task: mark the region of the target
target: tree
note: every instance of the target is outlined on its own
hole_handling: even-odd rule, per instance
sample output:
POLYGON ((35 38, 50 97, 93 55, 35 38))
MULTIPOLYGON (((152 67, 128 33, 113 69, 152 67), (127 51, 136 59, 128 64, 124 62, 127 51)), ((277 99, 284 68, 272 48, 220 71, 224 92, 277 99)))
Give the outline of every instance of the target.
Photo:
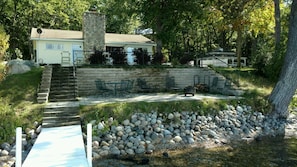
POLYGON ((297 86, 297 81, 296 83, 297 77, 297 22, 297 0, 293 0, 291 7, 290 19, 289 30, 287 49, 285 57, 280 76, 270 96, 269 97, 269 101, 271 104, 273 108, 273 114, 280 118, 285 118, 287 117, 289 113, 288 111, 288 107, 295 93, 297 86))
POLYGON ((237 66, 240 67, 241 67, 241 65, 242 47, 245 39, 245 35, 248 27, 251 23, 248 18, 249 18, 250 13, 255 10, 263 7, 266 3, 266 1, 260 0, 261 1, 249 0, 219 0, 213 2, 213 7, 220 11, 221 11, 222 15, 225 25, 228 25, 232 27, 232 30, 236 32, 236 44, 237 66))
POLYGON ((95 7, 96 5, 98 10, 98 11, 106 15, 106 32, 113 33, 121 33, 119 34, 126 33, 130 33, 128 34, 134 33, 135 29, 140 25, 139 21, 139 17, 137 17, 135 10, 135 2, 132 1, 134 0, 101 0, 103 1, 93 2, 95 7))
POLYGON ((10 47, 8 51, 15 54, 15 49, 19 48, 24 55, 24 59, 30 59, 30 53, 29 48, 30 42, 29 37, 32 26, 33 27, 53 28, 62 29, 81 30, 82 16, 83 12, 87 10, 89 6, 89 2, 85 0, 67 0, 63 1, 57 0, 5 0, 0 2, 0 23, 4 28, 6 32, 10 37, 10 47))
POLYGON ((154 30, 155 40, 157 44, 157 54, 161 54, 162 48, 165 43, 168 44, 172 39, 176 41, 175 35, 179 34, 188 36, 189 30, 185 25, 189 25, 189 24, 193 23, 193 17, 197 17, 202 10, 201 4, 204 4, 198 0, 194 1, 167 0, 142 0, 138 2, 138 12, 141 17, 141 21, 143 22, 143 25, 154 30))
POLYGON ((9 41, 8 43, 9 39, 9 34, 8 36, 1 25, 0 28, 0 62, 4 56, 5 53, 9 46, 9 41))
POLYGON ((281 36, 281 25, 280 10, 280 0, 274 0, 274 10, 275 26, 275 51, 278 52, 280 48, 281 36))

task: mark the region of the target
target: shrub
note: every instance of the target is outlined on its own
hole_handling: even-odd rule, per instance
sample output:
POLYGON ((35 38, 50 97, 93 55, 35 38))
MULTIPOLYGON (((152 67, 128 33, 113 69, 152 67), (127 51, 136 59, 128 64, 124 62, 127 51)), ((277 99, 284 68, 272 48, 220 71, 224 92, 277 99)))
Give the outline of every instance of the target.
POLYGON ((148 63, 149 61, 150 63, 150 56, 148 54, 147 50, 144 50, 141 48, 137 49, 136 48, 133 52, 137 59, 137 63, 140 65, 147 65, 148 63))
POLYGON ((113 60, 113 64, 118 64, 116 65, 125 64, 126 54, 125 52, 118 50, 116 51, 111 52, 111 56, 113 60))
POLYGON ((164 61, 164 57, 162 53, 159 54, 157 53, 153 55, 152 65, 153 64, 158 64, 159 65, 163 63, 164 61))
POLYGON ((4 56, 6 51, 9 47, 9 34, 8 36, 4 30, 3 26, 0 26, 0 60, 2 60, 4 56))
POLYGON ((89 60, 90 64, 104 64, 106 60, 105 56, 103 55, 103 51, 95 50, 94 54, 91 55, 88 60, 89 60))
POLYGON ((184 55, 180 60, 180 64, 186 64, 193 59, 192 58, 190 55, 184 55))

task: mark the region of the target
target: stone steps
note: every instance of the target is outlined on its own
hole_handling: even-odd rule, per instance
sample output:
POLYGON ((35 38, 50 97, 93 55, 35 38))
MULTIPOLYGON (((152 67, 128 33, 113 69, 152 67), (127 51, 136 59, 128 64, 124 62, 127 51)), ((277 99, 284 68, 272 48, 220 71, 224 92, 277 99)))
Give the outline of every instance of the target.
POLYGON ((53 107, 46 107, 43 113, 43 121, 42 126, 45 127, 55 127, 73 125, 79 125, 81 124, 81 120, 79 114, 79 108, 78 106, 72 107, 67 107, 67 104, 65 104, 65 105, 53 107))
POLYGON ((50 102, 71 101, 75 101, 77 93, 76 80, 73 74, 73 68, 71 67, 66 67, 54 66, 53 71, 51 82, 51 86, 50 90, 49 99, 50 102))
POLYGON ((42 74, 41 83, 40 83, 37 95, 37 102, 40 103, 44 103, 48 102, 49 95, 51 83, 52 71, 52 66, 45 66, 42 74))

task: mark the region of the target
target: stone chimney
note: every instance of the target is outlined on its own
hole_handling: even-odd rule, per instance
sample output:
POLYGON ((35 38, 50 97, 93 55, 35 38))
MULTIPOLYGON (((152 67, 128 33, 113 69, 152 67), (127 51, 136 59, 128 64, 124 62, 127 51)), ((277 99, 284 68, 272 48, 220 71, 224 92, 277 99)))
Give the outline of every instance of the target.
POLYGON ((83 31, 84 45, 85 57, 88 58, 94 51, 94 49, 102 51, 105 50, 105 15, 101 14, 96 11, 88 11, 83 14, 83 31))

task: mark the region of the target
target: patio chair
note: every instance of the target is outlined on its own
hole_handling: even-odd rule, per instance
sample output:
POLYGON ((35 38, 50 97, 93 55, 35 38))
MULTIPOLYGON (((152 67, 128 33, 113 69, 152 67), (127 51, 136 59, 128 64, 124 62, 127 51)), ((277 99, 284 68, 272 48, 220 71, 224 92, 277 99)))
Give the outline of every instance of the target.
POLYGON ((211 87, 209 89, 210 92, 213 93, 221 93, 222 92, 222 88, 219 87, 219 78, 218 77, 214 77, 212 83, 211 87))
POLYGON ((109 95, 114 91, 111 89, 107 88, 106 83, 105 85, 105 81, 100 80, 102 79, 97 79, 96 81, 95 79, 96 88, 98 93, 105 96, 108 95, 109 95))
POLYGON ((134 84, 134 80, 129 80, 128 85, 128 90, 127 91, 128 93, 132 93, 132 91, 134 84))
POLYGON ((116 93, 121 96, 123 96, 128 93, 129 86, 129 82, 131 81, 128 80, 121 80, 120 86, 116 88, 116 93))
POLYGON ((169 90, 173 91, 177 91, 181 89, 176 86, 176 85, 174 76, 166 76, 166 87, 167 91, 171 91, 169 90))
POLYGON ((139 88, 139 92, 148 93, 153 91, 153 88, 146 84, 148 83, 144 80, 146 79, 138 78, 137 81, 137 85, 139 88))

